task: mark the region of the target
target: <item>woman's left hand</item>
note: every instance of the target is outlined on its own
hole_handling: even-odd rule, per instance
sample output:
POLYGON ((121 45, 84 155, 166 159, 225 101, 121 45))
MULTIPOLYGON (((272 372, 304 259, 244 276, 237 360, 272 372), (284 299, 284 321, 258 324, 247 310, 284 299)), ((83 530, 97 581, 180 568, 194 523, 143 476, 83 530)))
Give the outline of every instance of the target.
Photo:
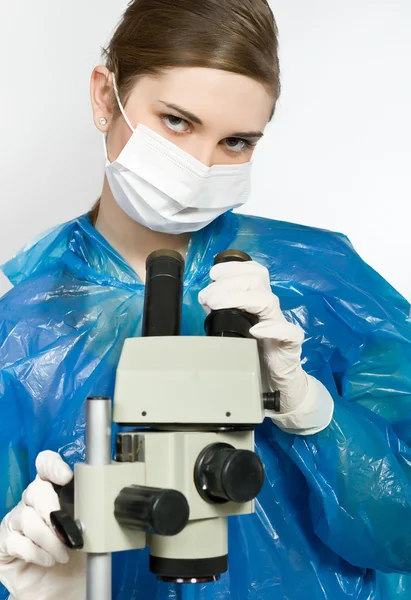
POLYGON ((258 316, 260 322, 249 330, 256 339, 261 340, 267 383, 271 391, 279 391, 281 395, 281 414, 271 413, 269 415, 277 425, 283 429, 294 433, 305 434, 317 433, 328 426, 332 418, 333 410, 333 400, 324 386, 318 381, 304 372, 301 365, 301 355, 304 332, 300 326, 290 323, 282 313, 278 297, 272 293, 269 272, 265 267, 255 262, 230 262, 218 264, 212 268, 210 274, 213 283, 199 293, 199 301, 207 311, 231 308, 237 308, 258 316))

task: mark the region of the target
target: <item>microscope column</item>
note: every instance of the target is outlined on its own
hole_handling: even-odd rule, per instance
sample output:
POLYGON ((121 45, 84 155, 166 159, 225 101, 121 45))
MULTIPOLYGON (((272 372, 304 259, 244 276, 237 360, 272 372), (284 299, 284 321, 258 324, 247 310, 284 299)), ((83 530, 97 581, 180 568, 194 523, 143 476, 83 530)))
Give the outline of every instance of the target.
MULTIPOLYGON (((88 465, 99 466, 111 464, 111 402, 110 398, 102 397, 95 397, 87 399, 86 436, 86 461, 88 465)), ((111 553, 103 554, 97 554, 87 553, 87 600, 112 600, 112 560, 111 553)))

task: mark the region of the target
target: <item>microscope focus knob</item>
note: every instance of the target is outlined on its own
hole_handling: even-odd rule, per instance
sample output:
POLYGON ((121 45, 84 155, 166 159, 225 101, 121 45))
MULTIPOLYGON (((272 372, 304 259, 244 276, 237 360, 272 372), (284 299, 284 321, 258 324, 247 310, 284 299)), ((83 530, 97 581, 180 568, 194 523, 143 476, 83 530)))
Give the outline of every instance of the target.
POLYGON ((164 536, 173 536, 181 532, 186 526, 189 520, 189 505, 184 495, 176 490, 153 488, 133 485, 122 490, 115 501, 115 517, 119 524, 126 528, 139 529, 151 533, 164 536))
POLYGON ((65 545, 71 549, 76 550, 82 549, 84 544, 81 525, 74 517, 74 511, 75 483, 73 478, 66 486, 52 485, 59 498, 61 509, 57 511, 51 512, 50 517, 51 524, 56 534, 65 545))
POLYGON ((197 489, 203 499, 211 503, 225 503, 229 501, 237 503, 244 503, 255 499, 261 490, 264 482, 264 467, 259 457, 253 451, 235 449, 232 445, 221 443, 216 443, 205 448, 197 459, 194 476, 197 489))
MULTIPOLYGON (((222 309, 212 311, 207 317, 204 324, 205 332, 207 336, 222 337, 229 337, 250 338, 254 337, 250 333, 250 329, 259 322, 258 316, 239 309, 222 309)), ((250 256, 244 252, 230 249, 219 253, 215 258, 214 265, 229 262, 247 262, 252 260, 250 256)))

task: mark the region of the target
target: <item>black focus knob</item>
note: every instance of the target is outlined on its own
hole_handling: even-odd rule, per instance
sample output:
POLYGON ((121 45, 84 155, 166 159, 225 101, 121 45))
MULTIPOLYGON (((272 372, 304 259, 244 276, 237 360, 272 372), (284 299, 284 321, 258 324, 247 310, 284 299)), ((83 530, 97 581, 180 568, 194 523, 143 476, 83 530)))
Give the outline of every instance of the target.
POLYGON ((197 489, 203 499, 212 503, 225 503, 229 501, 240 503, 248 502, 254 499, 260 492, 264 482, 264 467, 259 457, 253 452, 246 450, 239 450, 228 444, 218 443, 206 447, 197 459, 194 476, 197 489))
POLYGON ((68 547, 75 550, 82 549, 84 544, 82 531, 80 526, 74 518, 74 489, 75 483, 73 478, 72 481, 65 486, 52 485, 59 498, 61 509, 50 514, 50 520, 56 534, 63 543, 68 547))
POLYGON ((176 535, 184 529, 189 519, 189 505, 184 495, 176 490, 154 488, 135 486, 131 486, 123 489, 115 500, 115 516, 119 524, 127 528, 143 530, 150 533, 166 536, 176 535))
POLYGON ((63 543, 69 548, 75 550, 79 550, 83 548, 84 543, 81 529, 75 520, 67 513, 63 510, 55 511, 50 514, 50 520, 56 534, 63 543))
MULTIPOLYGON (((259 322, 258 317, 239 309, 223 309, 212 311, 207 317, 204 324, 205 332, 207 336, 218 337, 230 337, 251 338, 250 329, 259 322)), ((247 262, 252 260, 250 256, 244 252, 236 250, 225 250, 217 255, 214 261, 214 265, 229 262, 247 262)))

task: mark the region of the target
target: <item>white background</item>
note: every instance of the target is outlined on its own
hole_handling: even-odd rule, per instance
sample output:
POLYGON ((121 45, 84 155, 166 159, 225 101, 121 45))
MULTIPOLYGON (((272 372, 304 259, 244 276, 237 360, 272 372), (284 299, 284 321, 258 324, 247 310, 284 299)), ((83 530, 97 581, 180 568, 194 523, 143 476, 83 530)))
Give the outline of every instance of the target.
MULTIPOLYGON (((253 196, 246 210, 251 213, 341 231, 349 235, 360 255, 411 300, 411 230, 409 202, 411 197, 411 0, 271 0, 280 31, 283 91, 277 114, 256 156, 253 196)), ((102 140, 93 125, 89 105, 89 77, 92 69, 99 61, 99 49, 108 39, 126 4, 125 0, 73 0, 64 3, 53 0, 0 0, 0 54, 3 58, 0 85, 0 262, 5 261, 32 236, 49 227, 87 211, 99 194, 103 171, 102 140)))

